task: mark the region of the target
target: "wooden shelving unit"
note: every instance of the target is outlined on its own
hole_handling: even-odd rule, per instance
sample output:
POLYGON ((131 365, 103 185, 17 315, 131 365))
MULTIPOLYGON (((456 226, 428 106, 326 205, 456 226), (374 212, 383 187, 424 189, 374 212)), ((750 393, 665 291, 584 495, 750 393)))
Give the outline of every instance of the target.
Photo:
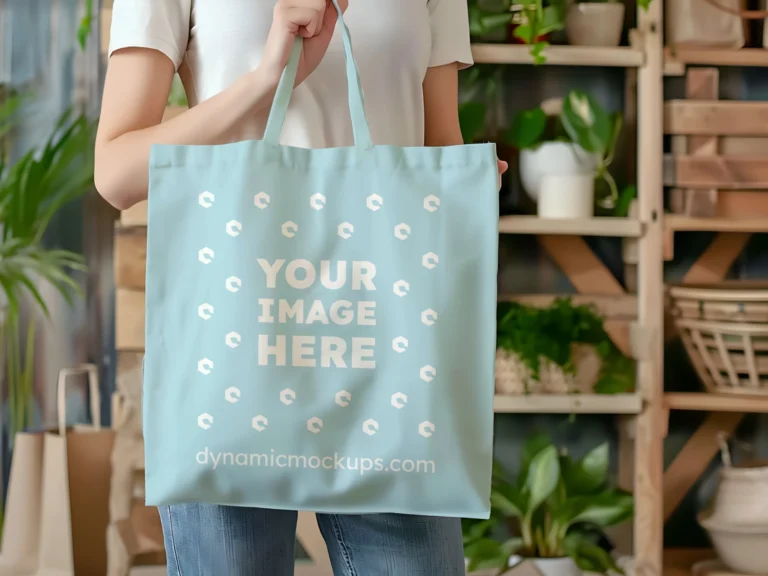
MULTIPOLYGON (((551 46, 546 49, 547 65, 572 66, 587 66, 616 67, 625 68, 642 66, 644 62, 644 51, 629 47, 597 47, 575 46, 551 46)), ((476 63, 491 64, 533 64, 529 47, 525 45, 493 44, 473 44, 472 51, 476 63)))
POLYGON ((768 218, 744 218, 740 219, 726 218, 698 218, 681 215, 667 214, 664 219, 665 228, 671 232, 684 231, 734 232, 753 233, 768 232, 768 218))
POLYGON ((741 67, 768 67, 768 50, 760 48, 727 49, 707 48, 666 48, 664 74, 671 76, 685 75, 686 65, 741 67))
POLYGON ((643 230, 643 224, 636 219, 607 217, 584 219, 546 219, 533 216, 504 216, 499 219, 499 232, 505 234, 542 234, 623 237, 641 237, 643 230))
POLYGON ((642 398, 636 394, 601 395, 597 394, 586 395, 574 394, 567 395, 541 395, 509 396, 497 395, 494 399, 494 412, 499 413, 514 413, 521 414, 525 413, 574 414, 639 414, 642 409, 642 398))
POLYGON ((667 410, 721 412, 752 413, 768 413, 768 395, 755 395, 717 394, 700 392, 692 393, 679 393, 672 392, 664 394, 664 405, 667 410))

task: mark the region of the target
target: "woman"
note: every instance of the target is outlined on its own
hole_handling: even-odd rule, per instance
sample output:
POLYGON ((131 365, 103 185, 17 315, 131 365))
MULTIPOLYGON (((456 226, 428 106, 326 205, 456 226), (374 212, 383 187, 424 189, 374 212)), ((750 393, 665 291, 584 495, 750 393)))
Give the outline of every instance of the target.
MULTIPOLYGON (((96 149, 96 185, 103 197, 121 210, 147 198, 150 145, 155 143, 190 145, 261 139, 275 89, 297 34, 305 39, 297 81, 282 136, 282 144, 310 148, 352 146, 342 44, 334 33, 337 17, 329 0, 198 0, 114 0, 109 64, 96 149), (191 109, 165 123, 160 124, 174 74, 177 69, 185 85, 191 109)), ((354 0, 345 17, 351 30, 374 143, 402 146, 445 146, 463 143, 457 117, 458 67, 471 64, 466 0, 354 0)), ((216 576, 281 576, 293 573, 296 512, 230 507, 194 503, 161 508, 169 574, 202 574, 216 576)), ((356 516, 324 514, 317 517, 336 575, 444 576, 464 573, 461 527, 459 519, 377 514, 356 516)), ((500 174, 507 167, 499 162, 500 174)), ((339 0, 345 10, 348 0, 339 0)))

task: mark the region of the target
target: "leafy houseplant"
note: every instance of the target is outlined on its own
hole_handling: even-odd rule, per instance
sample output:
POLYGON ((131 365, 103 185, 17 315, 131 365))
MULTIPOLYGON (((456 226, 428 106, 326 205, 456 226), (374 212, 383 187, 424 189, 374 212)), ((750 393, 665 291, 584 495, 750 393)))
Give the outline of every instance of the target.
POLYGON ((79 286, 68 274, 73 271, 83 271, 85 267, 82 256, 66 250, 45 248, 43 239, 49 224, 62 207, 91 189, 93 177, 92 140, 93 126, 85 118, 66 113, 57 124, 43 148, 30 150, 12 165, 0 160, 0 221, 2 225, 0 236, 0 286, 6 318, 5 342, 7 355, 7 377, 11 407, 11 435, 29 426, 32 408, 32 375, 34 352, 34 319, 27 325, 25 358, 21 357, 21 308, 26 296, 47 316, 50 310, 38 287, 39 280, 48 283, 71 304, 73 295, 80 292, 79 286))
POLYGON ((491 519, 482 521, 463 521, 465 554, 469 561, 469 570, 498 569, 500 574, 506 570, 513 555, 537 559, 571 557, 581 569, 596 572, 621 571, 607 550, 598 544, 605 539, 602 529, 630 519, 633 513, 633 495, 612 487, 608 477, 609 449, 607 443, 596 447, 579 460, 574 460, 565 452, 559 453, 546 436, 534 436, 524 446, 520 472, 513 479, 497 464, 494 469, 491 497, 491 519), (505 532, 503 541, 491 537, 505 532), (510 527, 514 534, 510 537, 510 527))
POLYGON ((557 299, 549 306, 542 309, 514 302, 500 302, 497 309, 497 347, 515 353, 535 378, 539 378, 539 364, 542 357, 560 366, 566 374, 574 374, 576 369, 573 360, 573 344, 585 344, 593 346, 601 361, 600 372, 593 392, 605 394, 625 393, 633 390, 635 383, 634 362, 619 351, 610 339, 604 328, 603 320, 589 305, 574 306, 569 299, 557 299))
MULTIPOLYGON (((615 206, 619 196, 616 183, 608 169, 613 161, 616 147, 623 123, 621 113, 608 113, 591 95, 572 89, 555 112, 548 115, 542 107, 521 111, 514 118, 506 138, 509 143, 522 151, 539 151, 544 143, 558 142, 561 158, 540 162, 549 170, 567 171, 569 159, 574 173, 580 173, 587 169, 594 172, 595 178, 606 183, 610 193, 601 202, 602 206, 610 208, 615 206)), ((534 160, 531 153, 521 154, 521 174, 528 193, 533 197, 537 196, 538 181, 541 176, 528 178, 525 171, 534 160), (531 161, 526 163, 526 157, 531 161)), ((558 147, 551 146, 554 152, 558 147)))

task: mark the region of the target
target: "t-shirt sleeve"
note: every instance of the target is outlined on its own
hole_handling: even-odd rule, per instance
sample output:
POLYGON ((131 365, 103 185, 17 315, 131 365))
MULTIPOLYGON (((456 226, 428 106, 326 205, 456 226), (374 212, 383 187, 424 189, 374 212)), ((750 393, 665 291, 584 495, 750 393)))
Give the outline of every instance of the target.
POLYGON ((173 61, 176 69, 180 66, 187 48, 190 26, 191 0, 114 0, 110 37, 109 56, 118 49, 131 47, 148 48, 160 51, 173 61))
POLYGON ((456 62, 463 68, 473 63, 470 45, 470 41, 467 0, 427 0, 427 4, 430 15, 431 25, 432 46, 429 67, 439 66, 456 62))

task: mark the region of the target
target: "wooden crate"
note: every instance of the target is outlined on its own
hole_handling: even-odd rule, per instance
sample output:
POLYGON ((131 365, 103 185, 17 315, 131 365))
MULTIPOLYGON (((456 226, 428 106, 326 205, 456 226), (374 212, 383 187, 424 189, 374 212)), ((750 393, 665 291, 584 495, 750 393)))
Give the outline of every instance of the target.
POLYGON ((670 207, 673 213, 693 217, 713 217, 746 218, 768 214, 768 127, 768 102, 718 101, 719 79, 718 69, 712 68, 696 68, 688 70, 686 78, 686 100, 671 100, 665 104, 665 132, 672 136, 672 153, 664 156, 664 185, 672 187, 670 194, 670 207))

